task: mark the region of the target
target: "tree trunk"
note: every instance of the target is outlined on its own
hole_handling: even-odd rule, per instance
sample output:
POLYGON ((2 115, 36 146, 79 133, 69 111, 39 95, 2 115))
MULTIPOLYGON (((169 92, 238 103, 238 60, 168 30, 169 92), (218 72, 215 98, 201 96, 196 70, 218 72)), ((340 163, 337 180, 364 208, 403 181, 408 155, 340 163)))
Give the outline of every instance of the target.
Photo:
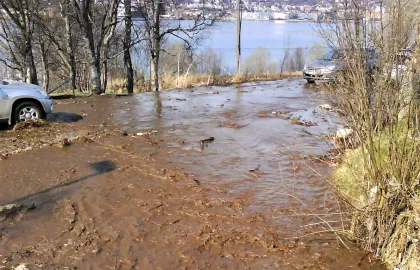
POLYGON ((159 56, 155 55, 154 54, 151 58, 151 79, 153 83, 153 91, 154 91, 158 92, 160 88, 159 87, 159 56))
POLYGON ((145 33, 147 42, 147 46, 149 47, 148 53, 149 51, 149 78, 147 86, 147 91, 152 91, 152 80, 154 76, 153 74, 154 72, 154 66, 152 63, 153 52, 151 48, 152 48, 152 36, 151 29, 148 23, 146 23, 145 28, 145 33))
POLYGON ((61 11, 65 24, 65 34, 67 55, 69 59, 70 68, 70 72, 69 77, 71 81, 71 90, 75 90, 77 86, 76 83, 76 79, 77 73, 75 55, 73 47, 71 28, 69 17, 70 1, 68 0, 63 4, 66 6, 61 5, 61 11))
POLYGON ((134 87, 134 73, 133 69, 130 48, 131 50, 132 36, 132 31, 131 33, 132 25, 131 0, 126 0, 124 1, 125 13, 125 34, 123 46, 124 54, 124 66, 126 77, 126 89, 129 94, 133 93, 134 87))
POLYGON ((111 40, 115 33, 117 22, 118 6, 119 0, 115 0, 107 2, 111 5, 110 9, 110 13, 108 14, 110 22, 109 22, 111 26, 106 26, 102 25, 101 37, 96 46, 96 58, 99 64, 99 68, 101 68, 102 59, 101 56, 101 52, 103 51, 102 55, 104 59, 103 64, 103 70, 99 69, 99 74, 98 72, 100 82, 102 81, 101 74, 103 77, 103 82, 100 93, 104 93, 106 90, 108 78, 108 54, 111 40))
POLYGON ((149 30, 150 37, 149 42, 151 54, 151 79, 154 84, 154 91, 158 92, 160 88, 159 83, 159 63, 161 40, 162 39, 160 31, 160 16, 163 12, 163 7, 160 1, 155 0, 153 3, 153 13, 152 11, 153 28, 149 30))
POLYGON ((71 68, 69 76, 70 76, 71 82, 71 89, 74 90, 77 88, 77 72, 75 59, 74 54, 70 56, 70 60, 71 68))
POLYGON ((27 38, 26 44, 25 44, 26 66, 27 73, 26 76, 26 82, 38 85, 37 71, 36 68, 34 58, 32 45, 31 38, 27 38))
POLYGON ((159 68, 160 48, 160 39, 158 36, 159 31, 156 34, 156 25, 155 27, 155 32, 153 37, 152 52, 152 72, 153 76, 152 77, 154 84, 154 91, 156 91, 156 92, 160 90, 159 79, 159 68))
POLYGON ((47 53, 45 46, 45 45, 41 40, 40 45, 40 52, 42 63, 43 71, 44 69, 43 76, 43 87, 47 92, 49 89, 49 80, 50 76, 48 64, 47 53))
MULTIPOLYGON (((107 88, 108 82, 108 60, 105 60, 102 65, 101 70, 101 83, 104 94, 105 93, 107 88)), ((105 46, 103 54, 105 58, 106 59, 107 59, 108 55, 108 45, 105 46)))
POLYGON ((236 39, 236 73, 238 76, 241 72, 241 22, 242 18, 241 17, 241 2, 240 0, 236 0, 236 24, 237 28, 236 39))
POLYGON ((91 77, 90 80, 90 84, 92 88, 93 93, 98 95, 102 93, 101 78, 101 52, 99 48, 98 51, 95 47, 95 43, 93 30, 92 13, 91 7, 92 1, 88 0, 89 1, 83 1, 79 7, 80 11, 79 18, 84 35, 83 39, 84 39, 86 51, 89 55, 89 61, 91 77))
POLYGON ((102 94, 101 75, 101 67, 100 58, 93 55, 90 57, 92 58, 91 61, 90 65, 91 65, 90 69, 91 77, 91 84, 93 87, 92 92, 98 95, 101 94, 102 94))

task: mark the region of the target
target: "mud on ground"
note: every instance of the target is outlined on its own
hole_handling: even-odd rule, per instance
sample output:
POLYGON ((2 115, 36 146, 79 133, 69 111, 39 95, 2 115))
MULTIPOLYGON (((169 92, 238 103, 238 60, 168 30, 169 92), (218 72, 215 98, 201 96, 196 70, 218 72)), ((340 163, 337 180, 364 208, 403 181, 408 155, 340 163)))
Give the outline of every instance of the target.
MULTIPOLYGON (((0 269, 11 269, 23 264, 28 269, 222 269, 370 269, 371 265, 362 252, 349 242, 352 251, 345 252, 333 236, 303 238, 279 235, 279 225, 267 213, 252 211, 248 208, 252 200, 248 192, 232 193, 202 181, 203 176, 197 175, 178 163, 178 153, 166 146, 173 141, 172 137, 155 135, 151 132, 141 136, 132 131, 121 130, 112 120, 116 104, 119 109, 130 110, 128 104, 112 97, 95 97, 88 99, 59 101, 56 105, 57 114, 52 116, 46 126, 15 131, 11 130, 0 131, 0 152, 8 158, 0 161, 0 205, 9 205, 8 211, 0 209, 0 269), (67 139, 70 143, 63 145, 62 140, 67 139)), ((242 127, 228 119, 223 125, 234 129, 242 127)))

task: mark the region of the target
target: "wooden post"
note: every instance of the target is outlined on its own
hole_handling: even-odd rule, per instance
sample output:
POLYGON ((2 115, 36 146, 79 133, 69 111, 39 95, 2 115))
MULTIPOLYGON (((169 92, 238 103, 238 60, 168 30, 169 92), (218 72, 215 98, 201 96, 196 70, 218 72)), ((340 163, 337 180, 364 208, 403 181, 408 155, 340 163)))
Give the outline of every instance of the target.
POLYGON ((236 0, 236 13, 237 33, 237 37, 236 41, 237 45, 236 52, 237 63, 236 70, 236 74, 238 75, 240 74, 241 50, 241 5, 241 0, 236 0))

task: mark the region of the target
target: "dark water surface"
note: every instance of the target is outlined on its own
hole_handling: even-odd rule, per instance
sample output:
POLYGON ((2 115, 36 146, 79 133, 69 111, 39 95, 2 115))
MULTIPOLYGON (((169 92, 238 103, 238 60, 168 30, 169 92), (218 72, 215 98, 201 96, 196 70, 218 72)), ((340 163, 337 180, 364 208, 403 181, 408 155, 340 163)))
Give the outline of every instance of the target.
MULTIPOLYGON (((121 98, 114 120, 131 133, 142 132, 149 132, 157 138, 165 138, 170 154, 177 164, 181 164, 184 171, 194 174, 201 183, 241 197, 249 203, 249 212, 263 212, 271 216, 277 225, 277 232, 287 240, 320 230, 330 229, 323 221, 330 221, 333 228, 340 229, 346 226, 345 217, 337 214, 342 207, 332 194, 328 179, 332 169, 323 163, 314 161, 307 157, 325 154, 332 147, 331 142, 324 139, 324 135, 335 133, 338 121, 335 114, 321 110, 318 106, 325 103, 321 86, 309 85, 299 79, 278 81, 251 83, 228 87, 213 87, 156 93, 139 94, 132 98, 121 98), (304 126, 292 123, 291 119, 298 119, 303 122, 312 122, 315 126, 304 126), (201 144, 200 141, 213 136, 215 141, 201 144), (128 101, 130 110, 126 110, 128 101), (314 223, 322 223, 313 227, 314 223)), ((349 265, 356 256, 342 246, 333 252, 344 255, 332 269, 338 265, 349 265)), ((321 245, 324 240, 336 242, 334 235, 312 238, 315 250, 330 252, 321 245), (315 244, 322 238, 321 244, 315 244)), ((373 265, 367 264, 362 269, 373 269, 373 265)), ((356 254, 363 254, 353 245, 349 245, 356 250, 356 254)))
POLYGON ((117 112, 114 120, 133 133, 140 131, 157 131, 156 136, 164 138, 170 150, 184 168, 197 176, 201 182, 224 188, 227 192, 235 194, 246 194, 251 203, 251 210, 268 210, 283 226, 284 231, 296 233, 301 231, 290 220, 284 218, 284 212, 306 213, 310 211, 317 211, 325 214, 336 210, 337 203, 331 194, 326 180, 331 170, 322 163, 310 161, 307 156, 323 154, 332 148, 329 142, 323 138, 324 134, 333 133, 336 129, 335 116, 316 107, 324 102, 321 97, 322 92, 319 87, 307 85, 301 80, 295 79, 275 82, 253 83, 229 87, 212 87, 200 89, 141 94, 129 99, 118 99, 122 109, 117 112), (306 122, 313 122, 316 126, 304 126, 291 123, 290 117, 306 122), (215 141, 202 144, 199 141, 213 136, 215 141), (125 109, 129 100, 130 110, 125 109))

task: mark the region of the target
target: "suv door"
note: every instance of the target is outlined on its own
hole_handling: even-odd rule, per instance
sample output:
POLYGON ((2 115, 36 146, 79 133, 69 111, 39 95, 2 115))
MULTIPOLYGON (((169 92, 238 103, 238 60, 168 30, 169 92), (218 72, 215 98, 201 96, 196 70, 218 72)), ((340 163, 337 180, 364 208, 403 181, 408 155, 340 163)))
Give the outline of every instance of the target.
POLYGON ((1 89, 0 90, 0 119, 2 120, 7 119, 9 118, 10 112, 8 112, 6 106, 8 101, 8 97, 6 93, 1 89))

